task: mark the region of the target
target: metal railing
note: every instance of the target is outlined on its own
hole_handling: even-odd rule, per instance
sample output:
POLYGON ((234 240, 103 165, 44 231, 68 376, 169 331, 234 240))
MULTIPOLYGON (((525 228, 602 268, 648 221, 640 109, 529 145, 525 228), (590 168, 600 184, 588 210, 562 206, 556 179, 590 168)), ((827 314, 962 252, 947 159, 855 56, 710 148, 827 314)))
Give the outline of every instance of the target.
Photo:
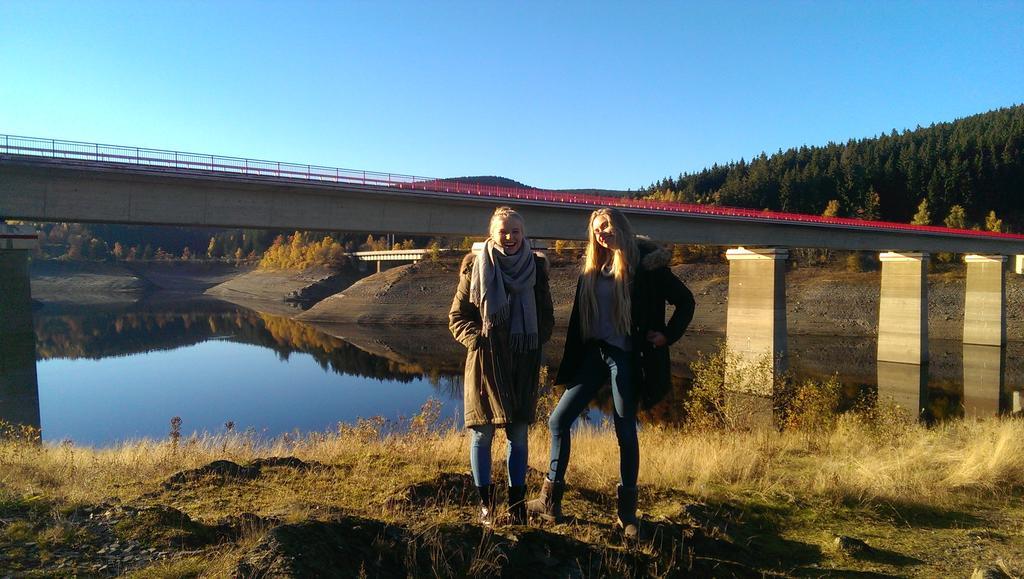
POLYGON ((648 212, 700 215, 765 222, 818 224, 866 230, 904 231, 908 233, 950 235, 1024 240, 1024 235, 898 223, 758 210, 742 208, 573 193, 524 187, 512 187, 463 182, 453 179, 431 178, 401 174, 340 168, 155 149, 7 135, 0 137, 0 154, 42 157, 82 162, 138 166, 190 173, 201 172, 244 176, 359 185, 383 188, 466 195, 490 198, 596 207, 609 206, 648 212))

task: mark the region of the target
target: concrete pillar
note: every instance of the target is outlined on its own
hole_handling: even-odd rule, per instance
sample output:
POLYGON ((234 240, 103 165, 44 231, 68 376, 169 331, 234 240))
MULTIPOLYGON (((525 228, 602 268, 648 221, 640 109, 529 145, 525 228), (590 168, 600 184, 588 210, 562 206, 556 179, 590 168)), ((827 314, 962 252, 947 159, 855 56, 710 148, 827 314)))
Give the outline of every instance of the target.
POLYGON ((922 364, 928 361, 927 328, 927 266, 929 257, 927 253, 900 253, 887 252, 879 254, 882 265, 877 360, 913 364, 922 364))
POLYGON ((878 398, 879 402, 891 401, 903 408, 916 420, 921 418, 926 400, 927 372, 927 365, 898 363, 879 360, 877 364, 877 378, 878 398))
POLYGON ((726 257, 729 262, 729 279, 726 340, 729 351, 734 359, 727 369, 726 382, 732 389, 766 395, 772 394, 774 377, 784 370, 787 338, 787 328, 785 294, 785 261, 789 255, 786 248, 765 248, 747 249, 743 247, 726 251, 726 257))
POLYGON ((997 346, 987 346, 964 343, 963 348, 963 408, 966 417, 991 417, 1000 414, 1000 400, 1003 388, 1003 373, 1005 349, 997 346))
POLYGON ((1015 255, 1015 263, 1014 270, 1016 274, 1024 274, 1024 255, 1015 255))
POLYGON ((967 271, 963 343, 1000 347, 1006 344, 1005 294, 1005 281, 1004 268, 1006 256, 966 255, 965 259, 967 271))
POLYGON ((6 226, 0 225, 0 420, 10 424, 28 426, 37 429, 41 427, 35 353, 35 337, 33 324, 28 269, 29 248, 35 243, 33 231, 31 240, 6 226))

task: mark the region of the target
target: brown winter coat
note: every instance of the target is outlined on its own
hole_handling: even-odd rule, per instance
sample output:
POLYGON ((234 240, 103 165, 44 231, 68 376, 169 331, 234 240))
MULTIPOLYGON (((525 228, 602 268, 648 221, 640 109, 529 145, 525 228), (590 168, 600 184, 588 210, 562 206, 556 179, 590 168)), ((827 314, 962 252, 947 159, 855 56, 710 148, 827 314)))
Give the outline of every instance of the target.
MULTIPOLYGON (((510 352, 507 328, 495 328, 487 338, 480 335, 481 319, 479 309, 470 301, 469 292, 474 255, 470 253, 462 260, 458 287, 449 312, 449 328, 453 336, 468 349, 464 377, 464 417, 466 427, 490 424, 501 426, 513 422, 531 422, 535 420, 541 352, 541 348, 517 354, 510 352), (505 380, 496 379, 498 375, 506 376, 505 380)), ((535 256, 537 268, 535 290, 539 340, 541 346, 550 339, 554 323, 553 306, 550 292, 547 259, 541 256, 535 256)))

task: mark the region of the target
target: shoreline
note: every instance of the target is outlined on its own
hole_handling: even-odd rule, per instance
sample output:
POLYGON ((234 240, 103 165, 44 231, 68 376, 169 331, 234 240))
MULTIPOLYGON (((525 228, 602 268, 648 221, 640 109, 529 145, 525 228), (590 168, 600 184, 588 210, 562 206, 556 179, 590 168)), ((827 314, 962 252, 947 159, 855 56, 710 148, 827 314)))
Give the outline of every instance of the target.
MULTIPOLYGON (((318 325, 343 325, 401 327, 448 326, 447 314, 457 281, 458 261, 444 258, 438 262, 423 261, 366 275, 349 268, 341 270, 265 271, 218 262, 129 264, 43 262, 31 268, 33 299, 43 303, 105 303, 132 302, 154 292, 209 296, 259 311, 318 325)), ((849 272, 827 267, 801 267, 787 271, 787 323, 789 335, 870 338, 877 337, 880 282, 880 271, 849 272)), ((671 268, 692 291, 698 305, 687 335, 725 334, 728 294, 728 264, 686 264, 671 268)), ((962 340, 965 284, 963 267, 928 275, 928 339, 962 340)), ((554 257, 549 274, 557 328, 566 328, 575 288, 577 267, 573 260, 554 257)), ((1006 274, 1007 342, 1024 342, 1024 276, 1006 274)))

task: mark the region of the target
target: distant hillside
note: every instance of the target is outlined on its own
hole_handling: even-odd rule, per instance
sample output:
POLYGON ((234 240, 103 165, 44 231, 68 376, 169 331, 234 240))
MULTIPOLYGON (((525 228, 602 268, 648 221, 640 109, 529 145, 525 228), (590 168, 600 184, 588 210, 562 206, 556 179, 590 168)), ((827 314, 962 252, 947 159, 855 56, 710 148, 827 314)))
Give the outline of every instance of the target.
POLYGON ((989 211, 996 211, 1006 224, 1024 225, 1024 105, 1017 105, 944 123, 857 140, 811 147, 805 146, 723 165, 715 165, 699 172, 664 178, 641 190, 641 195, 662 199, 817 214, 822 213, 831 199, 839 201, 839 215, 909 222, 923 199, 927 200, 932 224, 941 224, 955 204, 966 209, 967 225, 983 223, 989 211))
MULTIPOLYGON (((536 189, 536 188, 508 178, 496 176, 466 176, 464 177, 442 179, 442 181, 455 181, 465 183, 477 183, 482 185, 536 189)), ((575 194, 597 195, 619 197, 631 195, 631 191, 601 189, 589 188, 583 188, 579 189, 556 189, 553 191, 575 194)))

